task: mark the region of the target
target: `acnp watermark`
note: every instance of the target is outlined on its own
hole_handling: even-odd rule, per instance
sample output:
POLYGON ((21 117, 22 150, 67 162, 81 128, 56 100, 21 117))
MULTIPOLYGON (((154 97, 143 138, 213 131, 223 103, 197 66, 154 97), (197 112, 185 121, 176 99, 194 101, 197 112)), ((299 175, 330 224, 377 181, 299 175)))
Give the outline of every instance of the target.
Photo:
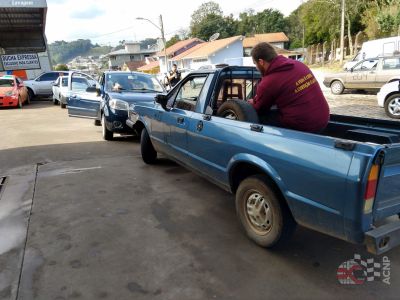
POLYGON ((367 282, 377 281, 381 281, 386 284, 390 286, 390 261, 387 256, 383 256, 381 261, 377 262, 374 258, 362 259, 360 254, 355 254, 353 259, 344 262, 338 267, 337 272, 337 278, 340 283, 346 285, 359 285, 363 284, 367 282))

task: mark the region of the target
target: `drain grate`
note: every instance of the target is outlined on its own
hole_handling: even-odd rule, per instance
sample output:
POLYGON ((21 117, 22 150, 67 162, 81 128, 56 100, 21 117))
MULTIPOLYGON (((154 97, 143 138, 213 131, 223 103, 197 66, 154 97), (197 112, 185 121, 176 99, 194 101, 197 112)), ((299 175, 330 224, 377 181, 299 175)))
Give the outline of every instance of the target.
POLYGON ((1 199, 2 191, 4 190, 7 179, 7 177, 0 177, 0 197, 1 199))

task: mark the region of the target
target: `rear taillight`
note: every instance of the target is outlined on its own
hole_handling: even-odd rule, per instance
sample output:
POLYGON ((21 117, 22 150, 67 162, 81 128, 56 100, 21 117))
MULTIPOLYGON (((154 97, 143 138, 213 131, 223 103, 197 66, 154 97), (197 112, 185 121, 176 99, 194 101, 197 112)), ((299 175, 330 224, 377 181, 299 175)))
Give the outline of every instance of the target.
POLYGON ((364 199, 365 200, 364 207, 364 214, 367 214, 372 212, 372 208, 374 203, 377 187, 378 179, 379 175, 380 167, 379 165, 373 165, 371 168, 368 178, 365 194, 364 199))

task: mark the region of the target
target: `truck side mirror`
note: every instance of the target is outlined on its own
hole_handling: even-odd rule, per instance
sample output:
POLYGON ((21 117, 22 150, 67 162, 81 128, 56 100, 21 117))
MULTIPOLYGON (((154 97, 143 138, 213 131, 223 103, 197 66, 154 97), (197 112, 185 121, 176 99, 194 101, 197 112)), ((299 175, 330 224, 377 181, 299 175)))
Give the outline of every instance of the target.
POLYGON ((163 94, 157 94, 155 97, 155 102, 159 103, 162 107, 164 110, 169 111, 169 108, 167 107, 168 99, 167 95, 163 94))

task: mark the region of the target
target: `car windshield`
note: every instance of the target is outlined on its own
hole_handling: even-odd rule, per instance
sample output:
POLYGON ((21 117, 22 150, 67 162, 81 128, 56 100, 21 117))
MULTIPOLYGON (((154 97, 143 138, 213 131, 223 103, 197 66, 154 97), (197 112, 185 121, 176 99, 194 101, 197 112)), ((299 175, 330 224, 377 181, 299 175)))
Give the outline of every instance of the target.
POLYGON ((14 87, 14 80, 12 79, 0 79, 0 87, 14 87))
POLYGON ((154 92, 162 92, 164 91, 162 87, 156 78, 150 75, 145 74, 129 73, 112 73, 107 75, 106 86, 106 91, 138 91, 147 92, 145 91, 154 92))

